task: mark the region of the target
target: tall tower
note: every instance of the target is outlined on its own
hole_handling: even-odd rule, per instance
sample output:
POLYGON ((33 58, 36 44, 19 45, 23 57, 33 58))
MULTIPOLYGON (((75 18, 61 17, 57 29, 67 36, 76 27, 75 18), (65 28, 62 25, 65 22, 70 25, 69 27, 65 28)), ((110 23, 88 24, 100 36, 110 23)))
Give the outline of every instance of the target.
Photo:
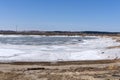
POLYGON ((16 30, 15 30, 17 33, 18 29, 17 31, 18 27, 16 24, 16 30))

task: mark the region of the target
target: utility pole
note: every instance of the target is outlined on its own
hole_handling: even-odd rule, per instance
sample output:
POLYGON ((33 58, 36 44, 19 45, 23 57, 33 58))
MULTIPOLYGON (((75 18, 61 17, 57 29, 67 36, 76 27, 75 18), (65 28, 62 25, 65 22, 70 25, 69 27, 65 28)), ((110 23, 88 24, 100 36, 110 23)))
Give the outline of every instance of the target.
POLYGON ((16 31, 17 33, 18 26, 16 24, 16 31))

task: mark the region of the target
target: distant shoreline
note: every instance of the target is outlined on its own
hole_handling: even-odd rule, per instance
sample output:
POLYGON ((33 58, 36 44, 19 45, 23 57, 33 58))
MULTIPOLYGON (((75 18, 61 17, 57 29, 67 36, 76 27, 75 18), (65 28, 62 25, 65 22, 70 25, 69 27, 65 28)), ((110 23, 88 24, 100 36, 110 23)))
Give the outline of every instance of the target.
POLYGON ((91 36, 94 35, 92 36, 96 35, 94 36, 101 35, 106 35, 115 36, 113 35, 117 36, 115 35, 120 35, 120 32, 107 32, 93 31, 14 31, 8 30, 6 31, 2 30, 1 29, 0 34, 5 35, 43 35, 47 36, 56 35, 62 35, 73 36, 77 36, 75 35, 80 36, 78 35, 83 36, 89 35, 88 36, 90 35, 91 36))

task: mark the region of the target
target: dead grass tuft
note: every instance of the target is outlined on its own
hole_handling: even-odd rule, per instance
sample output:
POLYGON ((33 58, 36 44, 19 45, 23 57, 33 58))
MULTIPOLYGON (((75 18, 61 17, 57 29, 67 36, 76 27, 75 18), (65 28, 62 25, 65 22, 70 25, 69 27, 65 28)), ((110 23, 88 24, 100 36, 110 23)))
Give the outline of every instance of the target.
POLYGON ((114 65, 110 65, 105 68, 108 70, 117 70, 119 67, 120 66, 114 65))

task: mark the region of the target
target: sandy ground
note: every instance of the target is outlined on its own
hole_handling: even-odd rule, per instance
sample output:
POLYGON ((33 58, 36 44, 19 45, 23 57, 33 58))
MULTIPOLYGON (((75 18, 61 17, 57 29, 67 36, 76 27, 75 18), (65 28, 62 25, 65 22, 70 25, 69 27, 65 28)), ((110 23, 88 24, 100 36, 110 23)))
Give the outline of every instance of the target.
MULTIPOLYGON (((73 62, 75 61, 69 62, 51 62, 53 63, 47 62, 23 62, 5 63, 1 63, 0 66, 0 80, 120 80, 120 61, 119 59, 109 60, 89 61, 79 61, 73 62)), ((112 36, 113 39, 116 39, 116 41, 120 41, 120 36, 112 36)), ((119 46, 112 46, 109 48, 120 48, 119 46)))

